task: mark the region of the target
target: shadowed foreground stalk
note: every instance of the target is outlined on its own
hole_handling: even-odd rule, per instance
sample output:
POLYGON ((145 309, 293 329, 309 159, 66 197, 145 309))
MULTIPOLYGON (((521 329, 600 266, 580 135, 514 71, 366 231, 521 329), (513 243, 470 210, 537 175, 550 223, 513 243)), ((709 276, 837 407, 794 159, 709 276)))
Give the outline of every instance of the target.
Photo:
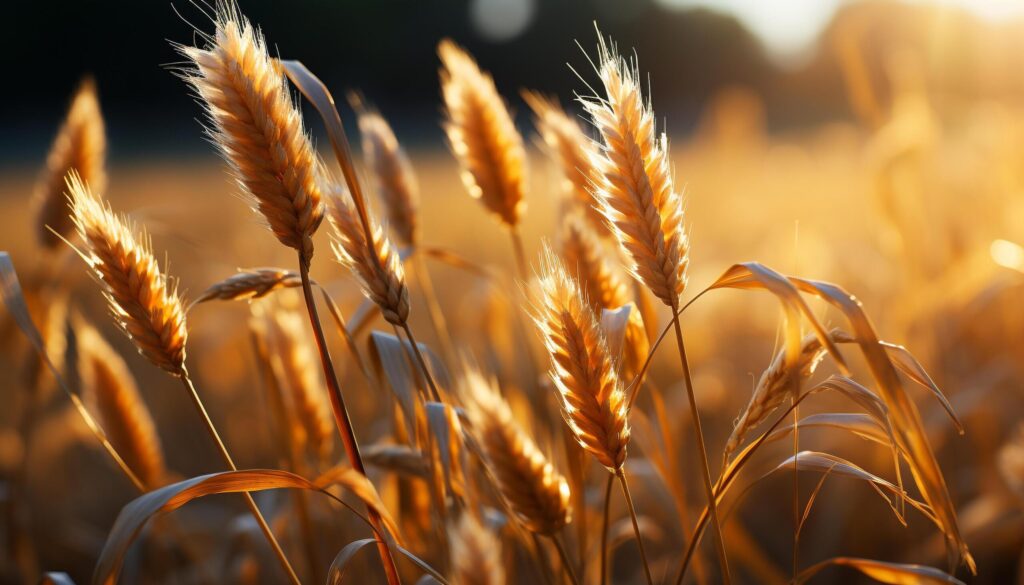
MULTIPOLYGON (((180 378, 192 401, 194 406, 204 422, 206 429, 216 445, 224 462, 231 471, 237 471, 237 467, 208 414, 186 369, 182 367, 180 378)), ((246 504, 274 552, 290 581, 297 585, 301 583, 282 549, 250 493, 244 492, 246 504)))
MULTIPOLYGON (((359 449, 336 375, 316 309, 309 277, 308 264, 300 253, 299 263, 304 299, 327 383, 333 412, 346 453, 352 467, 362 475, 366 475, 359 449)), ((397 585, 401 583, 393 557, 387 543, 378 536, 377 547, 389 585, 397 585)), ((368 517, 374 529, 375 535, 384 534, 384 528, 379 515, 374 509, 368 508, 368 517)))
POLYGON ((628 486, 624 470, 620 467, 615 474, 620 483, 629 512, 641 558, 641 562, 644 570, 647 583, 651 585, 654 583, 646 553, 642 538, 635 508, 628 486))

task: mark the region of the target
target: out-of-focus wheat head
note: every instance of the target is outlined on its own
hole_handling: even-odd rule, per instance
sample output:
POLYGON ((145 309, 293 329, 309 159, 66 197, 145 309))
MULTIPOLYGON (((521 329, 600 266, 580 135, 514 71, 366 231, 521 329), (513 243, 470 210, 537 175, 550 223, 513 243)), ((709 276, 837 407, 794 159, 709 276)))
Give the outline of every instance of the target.
POLYGON ((185 347, 187 332, 182 302, 167 276, 162 273, 150 250, 148 235, 143 230, 137 238, 124 218, 117 215, 85 185, 76 173, 72 172, 68 180, 69 196, 74 224, 85 245, 80 253, 104 288, 104 293, 116 322, 135 344, 139 351, 153 363, 174 375, 181 375, 184 371, 185 347))
POLYGON ((998 454, 998 468, 1003 479, 1017 497, 1024 501, 1024 426, 1019 426, 1009 439, 1001 448, 998 454))
POLYGON ((333 439, 336 433, 333 416, 326 389, 320 377, 319 358, 308 341, 309 336, 302 316, 295 311, 280 309, 265 314, 267 338, 270 351, 276 357, 275 364, 279 366, 280 385, 285 388, 293 406, 299 427, 294 430, 297 437, 310 447, 313 453, 322 458, 329 455, 333 447, 333 439))
POLYGON ((498 93, 491 75, 481 71, 471 56, 450 40, 444 39, 437 48, 443 67, 439 73, 446 112, 445 130, 450 144, 462 168, 463 181, 471 196, 478 199, 507 226, 512 228, 517 225, 525 209, 525 152, 522 139, 517 131, 504 101, 498 93))
POLYGON ((780 351, 769 366, 762 374, 753 392, 750 400, 734 424, 734 428, 724 448, 724 457, 726 462, 740 445, 749 431, 761 423, 798 390, 800 382, 811 376, 827 352, 815 334, 809 334, 802 340, 800 352, 793 366, 787 365, 785 351, 780 351))
POLYGON ((107 185, 104 164, 106 145, 104 124, 95 85, 91 78, 87 78, 81 84, 74 96, 65 119, 58 132, 47 157, 46 166, 36 186, 33 198, 38 241, 46 248, 53 249, 61 243, 61 237, 68 237, 74 229, 69 213, 65 180, 71 170, 77 171, 81 178, 97 192, 102 193, 107 185))
POLYGON ((268 267, 242 271, 210 286, 192 303, 196 304, 214 299, 223 300, 258 299, 273 291, 286 288, 295 288, 301 286, 301 276, 297 272, 278 268, 268 267))
POLYGON ((418 222, 417 211, 419 203, 419 186, 411 164, 388 122, 378 111, 360 102, 357 121, 362 141, 362 149, 366 164, 371 169, 379 195, 385 204, 389 227, 403 245, 414 246, 417 240, 418 222))
POLYGON ((377 304, 386 320, 392 324, 401 326, 407 322, 410 308, 408 289, 406 285, 404 271, 398 249, 393 245, 380 225, 375 225, 370 217, 373 240, 372 244, 366 240, 366 232, 346 188, 330 181, 325 188, 328 195, 330 220, 334 233, 332 248, 338 261, 356 276, 365 296, 377 304))
POLYGON ((217 13, 215 32, 205 48, 179 46, 178 50, 196 66, 182 73, 183 78, 191 85, 205 106, 210 124, 209 134, 233 169, 240 186, 266 220, 280 242, 299 251, 307 265, 313 254, 313 235, 323 219, 324 211, 317 176, 319 161, 304 130, 300 114, 288 93, 284 78, 277 64, 270 58, 262 34, 226 2, 217 13))
POLYGON ((161 445, 150 411, 141 398, 133 376, 121 356, 112 348, 94 328, 79 319, 75 327, 82 392, 86 402, 97 415, 102 428, 125 462, 147 488, 158 488, 166 477, 165 462, 161 445))
POLYGON ((541 259, 540 296, 534 311, 534 319, 551 359, 551 377, 558 391, 566 422, 582 447, 591 453, 609 470, 618 471, 624 463, 630 433, 628 424, 626 399, 612 361, 606 340, 596 317, 579 285, 552 251, 546 245, 541 259))
POLYGON ((651 107, 642 97, 638 70, 602 43, 599 52, 599 73, 606 95, 579 98, 604 142, 597 146, 598 155, 592 161, 598 173, 594 194, 623 249, 632 261, 630 269, 664 304, 674 307, 686 285, 689 245, 684 223, 682 196, 675 189, 669 160, 667 136, 656 133, 654 116, 651 107))
POLYGON ((496 478, 500 492, 511 509, 529 530, 538 534, 552 535, 570 521, 570 494, 567 481, 556 470, 514 418, 510 407, 493 383, 478 372, 470 370, 463 377, 460 393, 464 400, 474 433, 487 457, 490 469, 496 478))
POLYGON ((451 538, 452 585, 503 585, 507 582, 501 542, 493 532, 489 530, 472 514, 467 512, 462 514, 456 525, 449 530, 451 538))
POLYGON ((594 143, 583 131, 578 123, 567 114, 553 98, 548 98, 536 92, 523 92, 523 98, 535 113, 535 124, 551 156, 558 162, 563 178, 563 190, 567 196, 568 203, 582 211, 594 232, 602 237, 612 236, 605 218, 593 193, 593 186, 599 175, 593 165, 597 153, 594 143))

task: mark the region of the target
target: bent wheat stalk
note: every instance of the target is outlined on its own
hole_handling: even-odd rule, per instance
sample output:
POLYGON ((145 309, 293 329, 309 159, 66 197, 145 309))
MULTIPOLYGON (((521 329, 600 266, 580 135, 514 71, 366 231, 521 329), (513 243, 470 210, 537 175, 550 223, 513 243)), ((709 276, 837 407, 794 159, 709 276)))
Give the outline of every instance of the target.
MULTIPOLYGON (((237 468, 206 410, 188 374, 185 364, 185 347, 187 332, 182 301, 160 269, 149 248, 148 237, 144 231, 138 239, 127 223, 94 195, 76 173, 72 171, 68 184, 74 223, 85 247, 80 254, 92 270, 94 276, 101 284, 111 312, 119 326, 134 343, 139 351, 154 364, 181 380, 227 466, 234 472, 237 468)), ((298 585, 299 581, 288 560, 250 494, 244 492, 246 503, 290 580, 298 585)))
MULTIPOLYGON (((233 3, 221 6, 215 21, 216 29, 206 48, 179 47, 180 51, 196 65, 193 70, 183 72, 183 76, 206 105, 214 141, 233 168, 244 193, 251 199, 281 243, 297 251, 304 298, 329 389, 336 422, 349 460, 358 472, 365 475, 356 439, 327 347, 312 295, 309 268, 313 253, 312 237, 323 219, 324 207, 317 178, 320 164, 301 123, 301 117, 287 90, 280 64, 270 59, 263 37, 237 10, 233 3)), ((378 549, 389 583, 394 585, 400 582, 392 554, 386 543, 378 537, 378 549)), ((384 532, 379 513, 370 508, 367 513, 377 535, 384 532)))
MULTIPOLYGON (((686 285, 690 243, 684 228, 682 196, 675 190, 669 164, 667 136, 656 134, 653 112, 641 95, 639 75, 635 65, 629 64, 602 41, 599 47, 598 72, 606 94, 603 99, 596 96, 580 99, 603 140, 595 165, 599 173, 595 195, 626 256, 631 259, 630 270, 650 291, 676 314, 679 308, 679 298, 686 285)), ((673 324, 701 461, 706 495, 716 529, 716 544, 723 581, 728 584, 730 579, 724 540, 720 527, 699 413, 695 400, 679 317, 674 317, 673 324)))

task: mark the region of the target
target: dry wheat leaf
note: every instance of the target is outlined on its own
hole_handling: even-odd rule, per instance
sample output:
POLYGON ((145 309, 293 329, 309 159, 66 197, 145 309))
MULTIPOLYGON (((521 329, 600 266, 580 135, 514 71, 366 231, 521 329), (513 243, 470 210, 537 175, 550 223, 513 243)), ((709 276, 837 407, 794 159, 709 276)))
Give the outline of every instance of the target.
POLYGON ((391 515, 373 484, 365 475, 344 464, 339 464, 321 474, 313 483, 319 490, 326 491, 331 485, 339 485, 352 493, 379 514, 388 531, 399 546, 405 544, 397 523, 391 515))
POLYGON ((635 306, 631 303, 615 309, 602 309, 600 317, 600 323, 605 335, 608 346, 609 355, 617 362, 621 360, 626 336, 626 332, 630 316, 635 306))
MULTIPOLYGON (((817 428, 838 429, 848 431, 861 438, 872 441, 890 448, 895 447, 888 432, 875 418, 870 415, 859 413, 820 413, 805 417, 799 420, 796 426, 801 431, 817 428)), ((772 432, 765 442, 770 442, 779 440, 790 434, 794 428, 794 424, 789 424, 772 432)))
MULTIPOLYGON (((128 503, 121 511, 109 533, 97 563, 92 582, 96 585, 108 585, 116 583, 124 558, 131 545, 149 519, 155 516, 173 511, 198 498, 215 494, 245 492, 256 492, 271 489, 291 488, 320 491, 345 506, 341 499, 324 490, 330 481, 311 482, 300 476, 281 470, 243 470, 209 474, 188 479, 145 494, 128 503)), ((376 501, 363 499, 367 491, 354 491, 368 506, 376 507, 376 501)), ((387 512, 381 508, 377 512, 387 512)))
POLYGON ((954 506, 940 468, 929 443, 917 408, 904 389, 892 360, 876 334, 858 299, 836 285, 790 277, 791 282, 802 291, 819 297, 838 308, 848 319, 853 330, 853 335, 862 352, 888 408, 898 442, 906 450, 912 473, 925 500, 934 511, 940 527, 946 537, 947 553, 951 565, 963 563, 973 574, 977 572, 974 561, 960 532, 954 506))
POLYGON ((75 583, 67 573, 61 572, 46 572, 39 581, 39 585, 75 585, 75 583))
MULTIPOLYGON (((369 545, 377 542, 375 538, 367 538, 351 542, 343 548, 335 557, 328 571, 327 585, 341 585, 345 574, 346 567, 355 555, 369 545)), ((430 578, 443 585, 448 583, 440 573, 427 563, 409 551, 397 545, 395 549, 427 573, 423 578, 430 578)))
POLYGON ((848 370, 844 359, 833 342, 831 337, 817 319, 797 289, 787 277, 765 266, 755 262, 748 262, 732 266, 706 290, 726 288, 745 289, 759 289, 767 291, 774 295, 782 302, 786 317, 786 354, 787 364, 793 364, 799 354, 801 339, 799 316, 802 314, 810 324, 817 338, 833 358, 844 373, 848 370))
POLYGON ((804 570, 795 578, 794 583, 798 585, 804 583, 825 568, 832 566, 843 566, 855 569, 870 578, 878 582, 893 585, 965 585, 962 581, 940 570, 931 567, 914 564, 903 564, 864 559, 845 557, 837 557, 816 564, 804 570))

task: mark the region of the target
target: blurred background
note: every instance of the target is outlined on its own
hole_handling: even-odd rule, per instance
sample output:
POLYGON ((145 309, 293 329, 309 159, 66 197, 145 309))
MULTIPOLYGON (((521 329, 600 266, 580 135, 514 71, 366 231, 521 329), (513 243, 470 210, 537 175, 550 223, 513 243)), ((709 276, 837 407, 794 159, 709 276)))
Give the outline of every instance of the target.
MULTIPOLYGON (((660 127, 670 136, 677 183, 684 188, 692 241, 691 290, 701 290, 735 262, 757 260, 781 271, 839 283, 860 298, 883 338, 909 346, 949 396, 968 430, 959 438, 936 402, 916 394, 980 570, 976 583, 1022 583, 1024 435, 1015 434, 1024 409, 1024 120, 1024 0, 843 1, 839 0, 481 0, 459 1, 240 0, 239 5, 281 57, 301 60, 333 90, 354 144, 359 144, 345 91, 358 88, 391 122, 419 177, 424 242, 509 271, 513 260, 504 234, 465 190, 443 136, 436 45, 447 36, 464 46, 495 79, 529 148, 529 187, 523 233, 530 258, 558 231, 559 170, 542 149, 521 89, 549 92, 578 115, 572 96, 598 81, 587 58, 596 54, 595 22, 627 54, 636 54, 660 127)), ((202 8, 186 1, 14 2, 4 6, 5 33, 0 38, 7 86, 0 94, 0 249, 9 250, 23 277, 42 265, 33 225, 31 194, 69 101, 84 75, 94 76, 108 132, 108 200, 152 231, 155 249, 189 298, 243 266, 292 266, 294 260, 247 209, 202 130, 202 111, 170 68, 181 60, 170 43, 192 44, 212 27, 202 8)), ((13 408, 0 414, 0 469, 26 469, 41 567, 68 571, 85 583, 113 517, 132 495, 56 392, 35 458, 25 459, 13 408)), ((698 394, 710 445, 721 445, 758 376, 775 353, 779 313, 774 298, 728 291, 704 298, 687 319, 698 394)), ((241 304, 197 307, 190 315, 190 365, 242 466, 275 466, 265 403, 251 398, 258 383, 246 334, 249 311, 241 304)), ((807 563, 840 553, 945 566, 941 541, 923 520, 902 529, 867 487, 838 483, 822 494, 804 546, 807 563)), ((75 303, 127 361, 152 412, 173 472, 188 477, 220 467, 176 383, 141 359, 105 317, 102 298, 74 257, 59 264, 77 285, 75 303)), ((790 534, 773 532, 789 522, 787 482, 779 479, 751 495, 737 515, 751 536, 738 571, 752 582, 786 581, 790 534)), ((439 263, 432 268, 443 308, 460 343, 491 347, 511 364, 519 338, 490 339, 485 316, 508 310, 509 298, 465 272, 439 263)), ((385 437, 388 424, 351 364, 339 359, 361 437, 385 437)), ((320 233, 313 273, 351 314, 362 299, 352 279, 329 258, 326 235, 320 233)), ((652 366, 673 408, 685 409, 674 356, 663 350, 652 366)), ((208 520, 224 513, 224 506, 199 506, 182 522, 207 542, 221 542, 208 520)), ((1 368, 22 372, 27 352, 5 321, 1 368)), ((252 548, 253 528, 235 518, 230 547, 252 548)), ((24 375, 0 381, 0 403, 19 394, 24 375)), ((328 147, 319 119, 307 108, 306 123, 324 153, 328 147)), ((657 480, 637 486, 640 502, 659 502, 657 480)), ((683 534, 667 533, 651 546, 668 556, 683 534)), ((414 298, 413 327, 429 332, 422 301, 414 298)), ((863 455, 863 446, 825 440, 830 449, 863 455)), ((885 470, 885 452, 857 459, 885 470)), ((842 318, 816 307, 826 325, 846 325, 842 318)), ((331 532, 332 554, 353 536, 331 532)), ((512 366, 499 375, 517 383, 512 366)))

